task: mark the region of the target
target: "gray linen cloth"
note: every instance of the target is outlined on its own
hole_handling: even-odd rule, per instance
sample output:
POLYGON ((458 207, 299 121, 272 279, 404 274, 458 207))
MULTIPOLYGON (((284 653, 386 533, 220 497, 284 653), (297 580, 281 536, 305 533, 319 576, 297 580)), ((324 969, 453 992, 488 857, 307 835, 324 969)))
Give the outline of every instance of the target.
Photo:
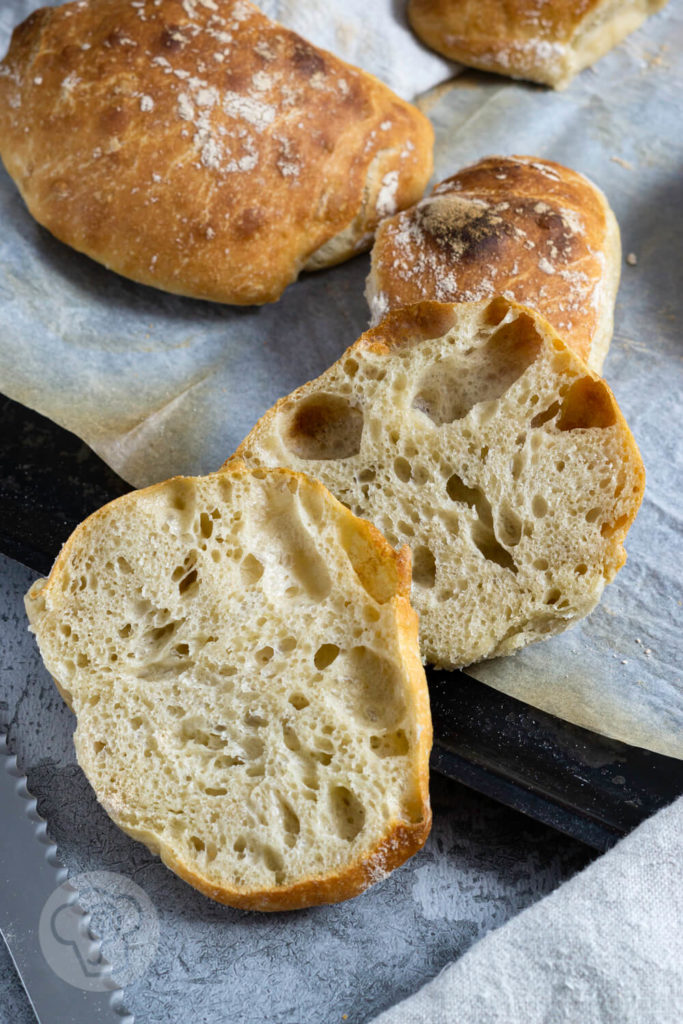
POLYGON ((611 850, 565 884, 497 930, 490 933, 419 992, 375 1019, 374 1024, 561 1024, 679 1024, 683 1019, 683 891, 680 868, 683 851, 683 797, 652 817, 611 850))

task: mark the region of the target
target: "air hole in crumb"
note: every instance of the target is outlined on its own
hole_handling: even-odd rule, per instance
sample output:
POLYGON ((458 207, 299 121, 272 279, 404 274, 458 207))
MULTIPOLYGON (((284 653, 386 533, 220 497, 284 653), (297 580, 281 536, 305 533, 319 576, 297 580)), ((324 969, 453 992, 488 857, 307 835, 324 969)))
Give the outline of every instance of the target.
POLYGON ((503 543, 509 546, 515 546, 520 542, 522 534, 522 521, 514 510, 508 507, 502 507, 498 509, 497 524, 497 533, 503 543))
POLYGON ((190 836, 190 842, 193 847, 197 852, 201 852, 205 851, 205 845, 204 841, 200 838, 196 836, 190 836))
POLYGON ((246 840, 242 835, 235 840, 233 844, 233 850, 239 854, 243 854, 246 849, 247 844, 246 840))
POLYGON ((259 664, 264 665, 268 663, 272 658, 274 654, 274 649, 270 646, 264 646, 256 652, 255 659, 259 664))
POLYGON ((538 427, 555 418, 560 408, 560 403, 555 400, 547 409, 533 417, 530 425, 534 428, 538 427))
POLYGON ((427 546, 419 545, 413 550, 413 582, 418 586, 426 588, 431 588, 435 586, 436 570, 435 558, 432 552, 427 546))
POLYGON ((220 787, 210 787, 206 786, 204 790, 205 793, 210 796, 222 796, 227 794, 227 789, 220 787))
POLYGON ((431 366, 423 373, 413 403, 414 407, 429 417, 436 426, 462 419, 476 405, 486 402, 492 403, 503 395, 522 375, 537 357, 542 341, 531 316, 523 313, 493 332, 484 345, 472 349, 469 354, 459 353, 448 360, 431 366))
POLYGON ((128 623, 122 627, 118 631, 118 633, 121 638, 126 638, 131 635, 132 629, 132 624, 128 623))
POLYGON ((106 743, 102 741, 95 741, 93 745, 93 749, 95 754, 96 755, 106 748, 106 743))
POLYGON ((512 457, 512 461, 510 465, 510 470, 513 480, 518 480, 524 467, 525 460, 522 452, 518 452, 512 457))
POLYGON ((349 842, 353 841, 363 828, 365 821, 365 809, 353 792, 345 786, 336 786, 331 788, 329 793, 330 801, 330 808, 333 826, 339 837, 349 842))
POLYGON ((186 643, 180 643, 175 645, 173 649, 179 657, 185 657, 189 655, 190 651, 189 645, 186 643))
POLYGON ((300 819, 289 803, 282 796, 278 795, 278 799, 282 817, 282 825, 285 832, 290 839, 285 841, 291 847, 295 843, 300 831, 300 819))
POLYGON ((297 641, 295 637, 287 637, 278 642, 278 647, 281 652, 285 654, 291 653, 297 646, 297 641))
POLYGON ((200 532, 203 537, 207 539, 210 538, 213 532, 213 522, 211 516, 205 512, 200 514, 200 532))
POLYGON ((340 650, 338 646, 334 644, 323 644, 318 649, 314 657, 314 663, 317 669, 322 670, 331 665, 335 660, 339 654, 340 650))
POLYGON ((585 517, 587 522, 592 523, 596 521, 600 515, 601 509, 596 507, 591 509, 587 512, 585 517))
POLYGON ((252 554, 247 554, 243 560, 240 568, 243 581, 246 584, 254 584, 260 580, 263 575, 264 568, 261 562, 252 554))
POLYGON ((283 739, 286 747, 290 750, 295 752, 301 749, 301 743, 296 733, 290 724, 284 721, 282 724, 283 739))
POLYGON ((533 563, 534 568, 540 571, 544 571, 548 569, 549 563, 547 559, 538 557, 540 558, 535 559, 533 563))
POLYGON ((358 370, 358 363, 354 359, 350 358, 345 361, 344 366, 344 370, 346 374, 350 377, 354 377, 358 370))
POLYGON ((144 720, 142 716, 135 716, 131 721, 131 725, 133 730, 137 731, 142 725, 144 720))
POLYGON ((297 710, 301 710, 309 706, 310 702, 306 697, 301 694, 294 694, 289 697, 289 703, 297 710))
POLYGON ((375 469, 370 468, 366 468, 358 474, 358 481, 362 483, 366 483, 374 481, 376 477, 376 473, 375 469))
POLYGON ((541 495, 534 495, 531 506, 533 515, 537 518, 543 518, 548 512, 548 505, 546 499, 541 495))
POLYGON ((410 464, 407 459, 399 456, 394 459, 394 472, 398 479, 405 483, 406 482, 410 481, 412 474, 412 469, 410 464))
POLYGON ((300 401, 292 413, 283 435, 284 444, 295 456, 303 460, 325 460, 349 458, 359 453, 363 426, 363 415, 360 410, 350 405, 348 399, 334 394, 319 393, 310 396, 300 401))
POLYGON ((606 384, 600 379, 595 380, 589 377, 584 377, 575 381, 569 389, 564 399, 557 425, 558 429, 563 431, 579 429, 599 428, 603 429, 614 425, 616 421, 615 405, 606 384))
POLYGON ((190 573, 181 580, 178 586, 179 593, 184 596, 189 596, 198 586, 198 573, 196 569, 193 569, 190 573))
POLYGON ((395 732, 371 736, 370 741, 370 746, 373 751, 378 757, 382 758, 407 755, 409 748, 409 743, 404 730, 400 729, 395 732))
POLYGON ((585 575, 587 571, 587 565, 583 563, 579 563, 575 568, 575 573, 578 575, 585 575))
POLYGON ((545 605, 553 605, 558 601, 561 596, 561 591, 557 588, 552 588, 548 593, 545 600, 545 605))

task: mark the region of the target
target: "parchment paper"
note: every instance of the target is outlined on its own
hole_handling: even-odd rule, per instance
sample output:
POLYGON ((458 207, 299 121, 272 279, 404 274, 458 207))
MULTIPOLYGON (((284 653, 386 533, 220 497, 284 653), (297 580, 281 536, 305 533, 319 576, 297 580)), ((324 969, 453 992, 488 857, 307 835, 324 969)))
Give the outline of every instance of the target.
MULTIPOLYGON (((436 180, 488 153, 527 153, 555 159, 589 175, 606 191, 620 222, 625 253, 636 257, 624 266, 617 306, 616 333, 604 370, 640 445, 648 473, 646 500, 626 543, 630 559, 593 614, 574 630, 509 658, 470 668, 471 673, 490 685, 577 724, 675 757, 683 757, 683 689, 679 667, 681 435, 680 251, 683 147, 679 112, 683 79, 683 13, 673 3, 562 93, 469 71, 420 100, 437 129, 436 180)), ((7 174, 0 172, 0 389, 77 433, 132 484, 143 485, 175 473, 203 473, 217 468, 273 400, 325 369, 368 324, 363 286, 368 267, 367 256, 301 280, 273 307, 237 309, 173 297, 123 280, 55 241, 30 218, 7 174)), ((440 80, 444 68, 416 44, 410 56, 392 61, 385 54, 411 44, 402 27, 391 26, 392 16, 403 16, 403 3, 375 3, 363 36, 343 26, 360 22, 358 0, 310 4, 310 37, 384 75, 400 88, 400 73, 413 75, 418 87, 440 80)), ((11 26, 38 4, 16 1, 0 9, 0 48, 4 48, 11 26)), ((305 30, 305 4, 271 1, 263 6, 305 30)))

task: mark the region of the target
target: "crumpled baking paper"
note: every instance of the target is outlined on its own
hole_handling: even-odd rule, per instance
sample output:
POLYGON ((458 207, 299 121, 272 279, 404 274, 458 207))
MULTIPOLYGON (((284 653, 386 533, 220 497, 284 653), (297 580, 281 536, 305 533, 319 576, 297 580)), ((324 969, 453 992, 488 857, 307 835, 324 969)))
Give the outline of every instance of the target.
MULTIPOLYGON (((436 127, 436 181, 488 153, 534 154, 567 164, 594 179, 608 195, 621 226, 626 259, 617 304, 615 336, 604 370, 640 446, 649 476, 644 504, 626 543, 630 559, 593 614, 573 630, 508 658, 472 667, 470 673, 490 685, 574 723, 665 754, 683 758, 683 688, 680 668, 681 386, 683 382, 679 328, 683 299, 679 278, 683 142, 679 114, 683 69, 683 11, 671 4, 561 93, 470 70, 419 99, 436 127)), ((9 176, 0 171, 0 390, 77 433, 128 481, 139 486, 179 473, 203 473, 218 468, 262 413, 281 395, 322 372, 367 327, 368 313, 363 294, 368 257, 301 279, 273 307, 231 308, 173 296, 129 282, 57 242, 29 216, 9 176)), ((306 5, 266 0, 262 8, 303 31, 316 41, 378 73, 407 96, 404 75, 413 77, 416 92, 448 75, 448 64, 429 54, 405 33, 403 4, 376 2, 367 20, 357 0, 306 5)), ((17 0, 0 9, 0 48, 4 48, 12 26, 38 4, 17 0)))

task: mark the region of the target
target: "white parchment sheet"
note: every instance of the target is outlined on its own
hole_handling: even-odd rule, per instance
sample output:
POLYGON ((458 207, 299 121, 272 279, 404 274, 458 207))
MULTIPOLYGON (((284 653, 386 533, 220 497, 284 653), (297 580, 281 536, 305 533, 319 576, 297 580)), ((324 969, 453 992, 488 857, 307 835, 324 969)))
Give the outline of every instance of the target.
MULTIPOLYGON (((594 613, 574 630, 508 658, 470 668, 469 672, 492 686, 582 726, 670 755, 683 757, 683 688, 680 665, 681 586, 681 420, 683 284, 681 274, 683 136, 680 111, 683 97, 683 10, 674 2, 562 93, 469 71, 419 100, 436 127, 436 180, 489 153, 533 154, 558 160, 588 175, 606 191, 620 223, 626 261, 617 303, 616 332, 604 370, 640 446, 648 473, 645 502, 627 541, 629 560, 594 613)), ((368 325, 363 291, 368 257, 301 279, 272 307, 232 308, 172 296, 129 282, 60 244, 31 219, 9 177, 0 169, 0 390, 80 435, 125 479, 139 486, 179 473, 203 473, 217 468, 275 399, 324 370, 368 325)), ((448 78, 451 67, 413 41, 404 24, 404 3, 375 0, 369 19, 367 0, 330 0, 307 4, 281 0, 264 0, 262 7, 325 46, 379 74, 406 97, 448 78)), ((12 28, 38 3, 6 0, 0 9, 0 50, 4 51, 12 28)))

